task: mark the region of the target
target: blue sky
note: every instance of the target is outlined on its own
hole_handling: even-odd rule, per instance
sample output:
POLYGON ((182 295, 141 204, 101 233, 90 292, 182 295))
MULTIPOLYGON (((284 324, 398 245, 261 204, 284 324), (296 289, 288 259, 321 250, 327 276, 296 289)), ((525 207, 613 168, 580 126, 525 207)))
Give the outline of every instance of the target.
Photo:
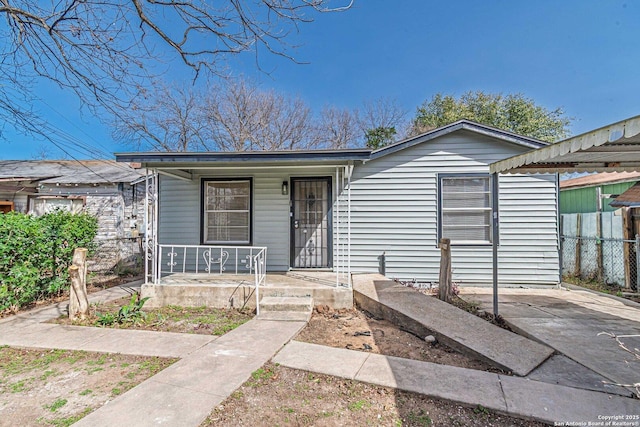
MULTIPOLYGON (((458 95, 470 90, 507 93, 521 93, 550 109, 561 107, 575 120, 571 128, 574 135, 639 114, 640 70, 640 2, 633 0, 547 0, 525 1, 511 0, 453 1, 404 0, 400 1, 356 0, 353 8, 347 12, 316 15, 314 23, 302 25, 299 33, 290 39, 291 43, 302 45, 291 54, 307 64, 295 64, 283 58, 260 54, 261 65, 269 74, 256 70, 254 58, 246 55, 230 64, 231 73, 252 77, 261 82, 262 86, 302 97, 316 110, 327 104, 351 109, 358 106, 364 101, 382 97, 395 99, 412 114, 418 106, 437 92, 458 95)), ((39 107, 54 126, 66 134, 71 148, 76 143, 96 146, 105 156, 114 151, 132 151, 135 147, 113 141, 109 128, 86 112, 80 114, 77 100, 44 85, 42 91, 47 104, 39 107)), ((0 142, 0 159, 30 159, 45 147, 49 147, 49 156, 53 158, 64 155, 48 142, 35 140, 9 131, 5 135, 9 140, 0 142)), ((188 70, 174 66, 171 75, 175 80, 192 78, 188 70)), ((86 153, 79 158, 91 157, 86 153)))

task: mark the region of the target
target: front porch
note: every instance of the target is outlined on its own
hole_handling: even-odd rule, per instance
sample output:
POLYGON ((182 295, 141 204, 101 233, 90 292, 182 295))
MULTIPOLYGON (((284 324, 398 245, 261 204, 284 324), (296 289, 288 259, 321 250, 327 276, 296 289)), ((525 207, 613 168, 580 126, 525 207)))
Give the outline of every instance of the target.
POLYGON ((335 309, 353 308, 353 292, 347 280, 336 280, 336 272, 304 270, 265 274, 263 281, 256 287, 255 274, 240 274, 176 273, 163 276, 160 284, 146 283, 141 288, 142 297, 151 297, 146 304, 151 307, 170 305, 193 306, 210 306, 224 308, 256 308, 256 303, 267 297, 310 297, 314 305, 326 305, 335 309))

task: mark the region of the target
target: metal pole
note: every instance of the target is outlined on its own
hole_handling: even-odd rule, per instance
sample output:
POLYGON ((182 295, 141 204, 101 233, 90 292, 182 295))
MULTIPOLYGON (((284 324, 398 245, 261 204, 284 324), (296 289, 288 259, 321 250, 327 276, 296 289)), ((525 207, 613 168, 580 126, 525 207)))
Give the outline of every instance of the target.
POLYGON ((154 270, 157 280, 156 278, 155 284, 160 284, 161 277, 160 266, 161 258, 158 257, 158 248, 159 244, 157 235, 158 231, 159 195, 158 196, 159 184, 159 176, 156 170, 154 170, 153 177, 153 187, 154 205, 152 219, 153 219, 152 242, 154 246, 153 252, 154 256, 153 267, 154 265, 154 270))
POLYGON ((347 278, 349 287, 353 286, 352 285, 351 280, 351 179, 353 168, 352 164, 348 166, 348 206, 347 210, 348 218, 348 236, 347 259, 347 278))
POLYGON ((335 179, 336 208, 335 217, 336 241, 334 246, 335 248, 335 252, 336 284, 336 288, 338 288, 340 283, 340 209, 339 168, 340 167, 336 166, 335 179))
POLYGON ((636 233, 636 292, 640 291, 640 273, 637 268, 640 268, 640 235, 636 233))
POLYGON ((145 274, 144 278, 146 284, 149 280, 149 233, 150 229, 149 224, 149 173, 148 169, 145 169, 145 189, 144 212, 144 223, 145 241, 144 262, 145 274))
POLYGON ((493 172, 491 181, 492 189, 492 218, 493 222, 492 233, 492 242, 493 274, 493 313, 496 318, 499 314, 498 307, 498 251, 499 227, 498 202, 499 175, 493 172))
POLYGON ((559 173, 555 173, 555 183, 556 211, 556 216, 557 220, 556 229, 557 234, 556 236, 557 240, 558 260, 558 285, 561 286, 563 274, 563 243, 562 239, 563 233, 563 218, 560 212, 560 207, 559 196, 560 192, 559 183, 560 182, 559 173))

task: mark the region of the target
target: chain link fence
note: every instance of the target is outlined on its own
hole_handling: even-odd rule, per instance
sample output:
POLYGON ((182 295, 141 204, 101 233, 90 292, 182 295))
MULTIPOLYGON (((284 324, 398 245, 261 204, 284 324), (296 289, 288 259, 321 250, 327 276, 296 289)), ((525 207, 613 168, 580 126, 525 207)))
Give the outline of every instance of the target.
POLYGON ((636 290, 640 289, 638 273, 638 259, 640 239, 632 240, 577 236, 561 236, 562 273, 563 277, 575 277, 587 280, 594 280, 609 285, 615 285, 636 290))

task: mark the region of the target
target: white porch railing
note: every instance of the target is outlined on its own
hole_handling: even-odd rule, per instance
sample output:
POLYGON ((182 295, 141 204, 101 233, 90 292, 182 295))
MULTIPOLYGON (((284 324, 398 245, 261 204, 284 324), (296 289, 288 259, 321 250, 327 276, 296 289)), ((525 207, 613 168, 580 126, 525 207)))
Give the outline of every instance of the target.
POLYGON ((266 263, 267 247, 241 246, 213 246, 191 245, 162 245, 158 246, 158 266, 153 282, 158 285, 162 284, 162 278, 172 274, 221 274, 225 273, 232 274, 252 274, 254 278, 254 283, 256 299, 256 310, 259 315, 259 287, 265 284, 266 276, 266 263))

